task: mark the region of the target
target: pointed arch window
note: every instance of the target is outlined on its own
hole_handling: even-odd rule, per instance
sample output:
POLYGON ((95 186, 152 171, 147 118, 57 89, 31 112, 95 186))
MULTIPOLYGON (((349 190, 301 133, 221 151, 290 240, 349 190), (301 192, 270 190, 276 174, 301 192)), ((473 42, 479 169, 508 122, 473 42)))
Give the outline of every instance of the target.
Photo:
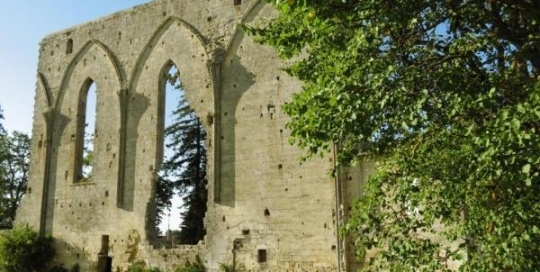
MULTIPOLYGON (((207 188, 206 166, 207 164, 205 143, 206 133, 203 126, 186 99, 178 67, 171 60, 160 72, 159 110, 158 139, 158 155, 162 161, 156 193, 157 209, 157 223, 168 222, 171 218, 176 221, 174 225, 180 225, 179 244, 196 244, 203 239, 206 232, 203 219, 206 212, 207 188), (183 206, 184 211, 178 210, 169 211, 169 208, 183 206), (172 216, 167 220, 163 220, 165 215, 172 216), (167 188, 173 188, 166 194, 167 188), (178 196, 173 199, 173 194, 178 196)), ((160 229, 165 231, 165 224, 160 224, 160 229)))
POLYGON ((88 181, 91 179, 94 168, 94 140, 97 136, 95 125, 97 109, 97 84, 90 78, 84 82, 79 101, 78 110, 76 154, 76 164, 75 162, 77 176, 76 181, 83 182, 88 181))

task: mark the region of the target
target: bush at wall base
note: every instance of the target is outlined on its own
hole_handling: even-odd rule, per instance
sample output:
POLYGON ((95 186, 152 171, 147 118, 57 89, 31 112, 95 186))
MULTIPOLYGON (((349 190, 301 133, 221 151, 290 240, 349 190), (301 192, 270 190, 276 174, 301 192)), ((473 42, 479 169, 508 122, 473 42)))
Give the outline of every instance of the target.
POLYGON ((13 229, 0 233, 0 272, 27 271, 42 271, 52 259, 54 255, 53 241, 51 237, 44 237, 39 235, 38 233, 27 226, 15 226, 13 229))

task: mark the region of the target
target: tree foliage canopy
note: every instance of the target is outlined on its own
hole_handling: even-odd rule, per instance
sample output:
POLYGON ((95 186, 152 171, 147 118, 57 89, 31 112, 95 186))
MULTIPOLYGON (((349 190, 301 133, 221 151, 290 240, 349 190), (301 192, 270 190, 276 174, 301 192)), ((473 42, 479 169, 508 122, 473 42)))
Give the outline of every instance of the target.
POLYGON ((16 212, 27 189, 30 145, 30 138, 26 134, 16 131, 9 135, 0 136, 0 219, 1 225, 10 227, 15 218, 16 212))
POLYGON ((48 263, 51 261, 55 253, 52 237, 41 237, 36 231, 24 226, 17 226, 10 230, 0 234, 0 272, 27 271, 45 271, 48 263))
MULTIPOLYGON (((0 135, 4 135, 6 132, 4 128, 2 123, 0 123, 0 135)), ((3 114, 3 110, 0 106, 0 120, 3 120, 4 118, 3 114)))
POLYGON ((339 146, 339 163, 349 165, 364 159, 377 159, 380 163, 375 175, 365 184, 365 194, 356 206, 356 214, 347 226, 348 233, 358 235, 357 247, 362 258, 367 254, 375 259, 364 269, 400 271, 447 269, 451 261, 463 258, 460 269, 464 271, 535 271, 540 265, 540 177, 540 83, 540 5, 539 1, 473 0, 466 1, 328 0, 270 0, 278 12, 277 17, 262 25, 244 27, 261 42, 275 47, 281 56, 295 60, 287 71, 304 82, 302 89, 283 108, 291 117, 288 127, 292 133, 292 142, 307 150, 308 156, 327 151, 333 143, 339 146))
MULTIPOLYGON (((17 209, 26 191, 28 179, 29 153, 30 151, 30 139, 28 135, 21 132, 15 131, 9 135, 0 122, 0 228, 11 228, 16 214, 17 209)), ((3 120, 3 115, 1 107, 0 110, 0 120, 3 120)))

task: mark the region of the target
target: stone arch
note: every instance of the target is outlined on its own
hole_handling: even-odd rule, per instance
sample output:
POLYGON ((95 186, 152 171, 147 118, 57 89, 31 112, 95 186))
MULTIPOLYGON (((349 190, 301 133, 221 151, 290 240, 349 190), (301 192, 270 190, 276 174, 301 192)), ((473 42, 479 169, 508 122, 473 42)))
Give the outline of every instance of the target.
POLYGON ((240 23, 236 25, 234 33, 232 38, 230 39, 225 48, 225 55, 229 54, 231 50, 234 50, 234 45, 235 41, 239 38, 240 35, 244 35, 242 29, 238 26, 240 25, 251 22, 265 5, 267 5, 268 4, 263 1, 259 0, 257 0, 250 6, 249 6, 245 13, 241 16, 240 23))
MULTIPOLYGON (((46 209, 42 218, 42 231, 49 234, 54 234, 54 229, 63 227, 58 225, 61 221, 55 221, 55 217, 63 216, 55 213, 57 208, 54 204, 60 196, 69 198, 81 194, 79 186, 75 186, 79 180, 77 155, 78 149, 78 143, 84 135, 78 135, 79 105, 84 87, 90 77, 99 87, 97 91, 97 103, 96 126, 101 140, 94 147, 95 154, 100 157, 99 162, 93 165, 93 183, 87 182, 85 188, 108 188, 105 190, 114 190, 117 182, 107 177, 119 172, 119 162, 120 130, 120 118, 119 114, 108 116, 107 112, 120 112, 120 105, 117 93, 121 91, 121 76, 117 65, 112 55, 104 45, 97 41, 91 40, 86 43, 67 66, 60 85, 58 97, 53 101, 53 106, 49 113, 51 120, 51 126, 49 143, 51 147, 46 168, 50 170, 45 173, 46 185, 44 192, 43 204, 46 209)), ((89 198, 95 198, 94 194, 99 190, 85 190, 84 195, 89 198)), ((74 226, 74 230, 78 228, 74 226)))
POLYGON ((37 86, 37 98, 36 96, 37 101, 36 102, 40 104, 46 104, 46 108, 50 108, 53 107, 54 103, 54 99, 52 94, 47 80, 44 74, 40 73, 38 73, 37 78, 38 85, 37 86))
POLYGON ((52 122, 51 110, 53 103, 53 99, 47 79, 42 73, 38 73, 36 77, 36 82, 35 108, 32 132, 33 138, 30 155, 31 169, 28 180, 28 189, 27 193, 23 199, 23 203, 18 212, 18 218, 22 217, 27 219, 27 223, 42 234, 44 234, 44 221, 46 208, 47 184, 48 184, 47 171, 51 146, 49 142, 52 122), (29 216, 33 214, 39 214, 39 217, 33 216, 29 216))
MULTIPOLYGON (((83 174, 83 160, 85 149, 89 143, 86 142, 87 134, 93 134, 93 132, 87 130, 87 124, 90 127, 95 127, 96 120, 93 120, 94 125, 89 125, 90 119, 94 119, 97 115, 96 108, 90 108, 89 99, 92 85, 97 84, 93 78, 88 77, 83 82, 80 90, 76 114, 75 142, 75 164, 74 175, 79 176, 82 178, 87 176, 83 174), (89 113, 95 116, 86 116, 89 113)), ((98 136, 96 127, 95 134, 98 136)), ((82 182, 76 179, 75 182, 82 182)), ((92 170, 86 174, 91 174, 92 170)), ((99 86, 93 86, 95 87, 99 89, 99 86)), ((92 168, 94 163, 89 167, 92 168)))
MULTIPOLYGON (((206 43, 205 40, 195 27, 191 25, 183 20, 177 17, 169 17, 155 30, 148 42, 139 56, 137 60, 136 64, 129 86, 129 90, 133 90, 138 82, 145 64, 149 58, 151 53, 155 51, 155 47, 159 46, 159 42, 165 38, 169 38, 164 34, 172 28, 180 28, 184 30, 190 36, 191 40, 199 46, 200 45, 204 50, 205 57, 207 57, 208 53, 205 48, 206 43)), ((171 61, 171 58, 168 59, 171 61)))
MULTIPOLYGON (((89 40, 77 53, 73 59, 69 64, 66 69, 61 82, 60 91, 59 97, 54 106, 55 109, 59 110, 63 101, 67 91, 67 87, 72 77, 76 67, 80 65, 80 62, 83 62, 83 66, 86 66, 85 57, 89 52, 93 48, 98 50, 102 53, 105 60, 103 64, 108 64, 113 71, 115 72, 111 74, 116 76, 116 79, 121 85, 123 81, 122 72, 120 69, 115 57, 106 46, 102 43, 96 40, 89 40)), ((100 71, 100 69, 94 69, 94 71, 88 71, 91 72, 96 73, 100 71)), ((117 89, 116 92, 120 92, 120 88, 117 89)))
MULTIPOLYGON (((40 167, 45 167, 46 163, 50 159, 47 150, 50 150, 51 132, 52 132, 54 107, 54 98, 49 86, 47 79, 44 74, 38 72, 37 77, 36 94, 35 101, 36 105, 41 105, 35 109, 42 109, 42 112, 35 112, 35 117, 32 134, 35 137, 39 139, 37 142, 37 151, 31 152, 41 154, 38 160, 32 160, 41 165, 40 167)), ((45 170, 43 168, 43 175, 45 174, 45 170)))
MULTIPOLYGON (((158 101, 157 106, 158 104, 158 114, 159 118, 157 118, 158 123, 157 126, 158 134, 159 132, 163 133, 165 129, 166 109, 165 111, 166 105, 166 100, 167 100, 165 87, 167 78, 166 77, 167 73, 173 66, 178 68, 178 65, 173 61, 169 59, 163 66, 160 71, 158 81, 158 90, 159 94, 158 101)), ((158 142, 157 155, 158 159, 163 158, 164 154, 163 145, 164 147, 164 137, 166 137, 162 134, 157 136, 158 142)), ((180 80, 182 78, 180 74, 180 80)))
POLYGON ((86 96, 91 83, 95 82, 97 86, 97 100, 95 127, 96 133, 95 137, 100 139, 94 147, 95 155, 101 158, 95 165, 94 183, 104 182, 110 188, 116 187, 116 182, 106 178, 119 172, 119 157, 121 134, 121 124, 119 95, 122 81, 118 66, 111 54, 104 45, 97 41, 91 40, 79 51, 69 65, 63 78, 59 97, 56 105, 57 123, 55 127, 57 131, 53 138, 59 143, 57 158, 61 161, 70 161, 69 167, 58 166, 52 169, 57 169, 60 179, 68 184, 79 182, 78 169, 81 162, 77 161, 78 154, 82 152, 80 142, 84 137, 81 133, 81 119, 85 113, 80 110, 81 104, 86 100, 86 96), (62 158, 64 156, 70 156, 74 159, 62 158), (115 111, 119 114, 107 114, 115 111))
MULTIPOLYGON (((123 187, 123 209, 132 210, 139 214, 146 214, 151 216, 153 209, 153 201, 157 171, 162 159, 162 146, 161 142, 163 125, 161 106, 164 95, 164 73, 173 62, 178 69, 181 78, 185 97, 198 116, 204 117, 213 115, 214 101, 214 94, 212 78, 207 66, 208 56, 203 39, 190 25, 175 17, 170 17, 155 31, 139 56, 129 85, 126 127, 126 146, 125 153, 126 161, 123 187)), ((211 124, 207 123, 205 129, 208 133, 211 124)), ((147 230, 153 228, 145 226, 147 230)))
MULTIPOLYGON (((247 55, 242 53, 242 43, 244 43, 246 35, 240 27, 236 27, 233 35, 226 45, 220 69, 221 80, 219 94, 221 98, 217 102, 221 112, 227 112, 229 117, 220 117, 217 129, 224 139, 216 139, 216 144, 221 145, 214 164, 219 166, 219 173, 215 173, 216 177, 213 189, 214 201, 222 205, 231 206, 235 206, 236 194, 236 152, 237 146, 235 142, 236 137, 236 113, 239 102, 244 93, 248 91, 255 82, 255 78, 257 75, 248 70, 251 69, 244 65, 247 58, 242 59, 247 55), (223 153, 227 158, 221 157, 223 153)), ((254 21, 265 7, 272 7, 263 1, 257 0, 252 3, 240 19, 240 24, 245 24, 254 21)), ((261 58, 255 58, 249 57, 251 61, 259 62, 261 58)))

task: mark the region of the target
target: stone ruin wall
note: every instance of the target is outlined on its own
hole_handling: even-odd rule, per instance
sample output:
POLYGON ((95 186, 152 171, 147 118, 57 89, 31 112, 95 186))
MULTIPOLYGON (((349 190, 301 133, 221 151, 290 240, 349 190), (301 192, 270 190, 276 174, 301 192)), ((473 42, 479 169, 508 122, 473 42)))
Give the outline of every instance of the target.
POLYGON ((103 235, 109 235, 109 251, 115 271, 121 271, 133 261, 140 260, 157 267, 168 268, 200 255, 209 271, 218 271, 220 263, 231 264, 234 258, 238 268, 247 271, 345 271, 347 255, 336 234, 344 205, 336 205, 336 197, 350 204, 351 196, 343 197, 335 192, 346 192, 345 184, 336 191, 336 183, 326 175, 333 163, 332 154, 300 163, 301 150, 288 144, 289 131, 285 127, 287 118, 280 108, 302 85, 279 69, 286 65, 271 48, 257 44, 239 30, 238 23, 256 23, 275 15, 272 7, 261 0, 156 0, 46 37, 41 43, 36 89, 31 165, 29 188, 18 214, 18 220, 56 238, 60 262, 69 267, 78 263, 83 271, 94 271, 103 235), (164 74, 172 62, 178 67, 188 101, 204 124, 207 133, 209 200, 205 224, 208 234, 197 246, 183 246, 172 249, 155 249, 153 228, 153 193, 162 152, 163 122, 164 74), (96 130, 92 179, 80 180, 81 126, 81 107, 85 102, 85 89, 92 80, 97 84, 96 130), (266 261, 259 263, 258 254, 266 251, 266 261))

